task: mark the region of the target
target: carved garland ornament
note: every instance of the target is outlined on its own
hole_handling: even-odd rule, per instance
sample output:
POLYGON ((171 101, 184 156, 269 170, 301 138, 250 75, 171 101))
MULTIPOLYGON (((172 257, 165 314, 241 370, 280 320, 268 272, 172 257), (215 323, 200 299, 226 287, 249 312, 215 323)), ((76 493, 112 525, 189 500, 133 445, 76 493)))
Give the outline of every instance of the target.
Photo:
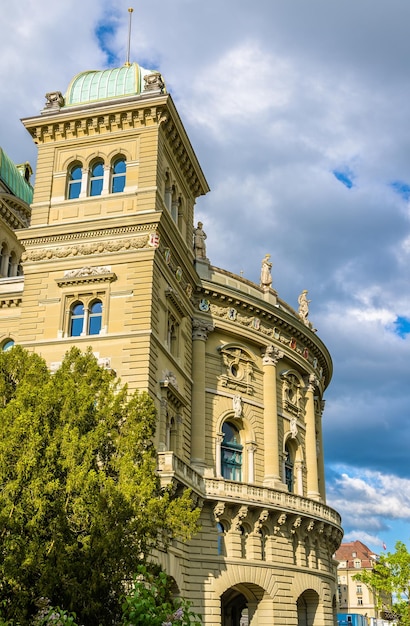
POLYGON ((83 244, 54 248, 29 250, 22 254, 22 261, 36 261, 48 259, 59 258, 74 257, 80 255, 88 255, 109 252, 117 252, 121 250, 136 249, 140 249, 148 247, 152 247, 152 242, 150 245, 150 233, 136 238, 83 244))

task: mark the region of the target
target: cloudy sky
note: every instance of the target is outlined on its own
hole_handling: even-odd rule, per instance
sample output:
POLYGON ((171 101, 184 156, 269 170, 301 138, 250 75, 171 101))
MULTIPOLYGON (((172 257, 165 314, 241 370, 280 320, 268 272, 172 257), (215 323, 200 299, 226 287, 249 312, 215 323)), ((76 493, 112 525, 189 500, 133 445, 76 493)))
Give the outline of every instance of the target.
POLYGON ((410 292, 409 277, 410 255, 410 3, 402 0, 151 0, 75 0, 21 0, 10 8, 8 0, 2 0, 0 75, 2 94, 0 105, 0 144, 14 161, 36 163, 36 150, 19 119, 40 113, 47 91, 59 90, 64 93, 72 77, 80 71, 122 65, 127 55, 128 6, 134 6, 130 59, 149 69, 160 69, 173 96, 212 191, 197 203, 197 218, 202 220, 208 236, 207 252, 212 263, 258 282, 261 259, 268 252, 272 255, 274 286, 280 297, 295 307, 301 289, 309 289, 310 318, 334 358, 334 377, 326 395, 324 426, 328 481, 328 502, 342 513, 346 540, 360 539, 380 553, 384 541, 390 551, 398 538, 410 545, 410 470, 408 461, 410 438, 410 292))

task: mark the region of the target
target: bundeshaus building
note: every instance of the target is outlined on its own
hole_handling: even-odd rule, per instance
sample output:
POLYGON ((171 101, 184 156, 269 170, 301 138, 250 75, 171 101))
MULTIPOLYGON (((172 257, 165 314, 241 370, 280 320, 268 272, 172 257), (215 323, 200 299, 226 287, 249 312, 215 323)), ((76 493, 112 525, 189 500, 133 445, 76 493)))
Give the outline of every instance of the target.
POLYGON ((158 468, 163 482, 191 488, 196 502, 201 508, 201 530, 189 543, 174 543, 157 558, 174 579, 177 591, 191 602, 206 626, 334 626, 336 618, 336 566, 333 556, 342 539, 340 514, 326 505, 322 433, 323 396, 332 374, 331 357, 309 320, 306 292, 300 294, 298 311, 282 301, 272 286, 270 254, 263 258, 259 285, 212 264, 207 255, 205 226, 193 218, 196 199, 210 190, 162 75, 129 62, 120 68, 83 72, 73 78, 66 92, 47 92, 43 111, 22 121, 38 148, 35 187, 30 186, 30 165, 15 166, 2 150, 0 154, 1 257, 0 274, 0 347, 4 350, 17 343, 44 356, 53 371, 73 344, 84 350, 90 345, 101 365, 114 371, 129 388, 149 391, 159 412, 157 432, 158 468))

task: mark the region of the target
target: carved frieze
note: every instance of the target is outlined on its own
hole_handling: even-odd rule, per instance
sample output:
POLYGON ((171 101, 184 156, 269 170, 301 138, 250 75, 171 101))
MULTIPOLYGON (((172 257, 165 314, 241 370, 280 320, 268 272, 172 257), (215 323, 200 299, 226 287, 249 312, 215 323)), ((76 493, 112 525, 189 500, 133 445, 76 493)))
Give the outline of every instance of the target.
POLYGON ((137 237, 126 239, 119 239, 108 241, 101 241, 82 244, 77 244, 58 247, 26 250, 22 257, 22 261, 37 261, 50 259, 92 255, 93 254, 116 252, 123 250, 149 248, 149 234, 137 237))
MULTIPOLYGON (((208 299, 209 305, 209 310, 214 316, 237 323, 243 326, 257 331, 269 338, 275 340, 288 347, 304 358, 312 367, 318 370, 319 378, 321 378, 323 373, 323 369, 319 368, 317 357, 313 356, 305 344, 301 343, 295 336, 276 326, 268 325, 261 320, 261 317, 249 314, 244 314, 238 311, 238 308, 211 303, 208 299)), ((198 300, 198 307, 200 302, 205 299, 198 300)), ((322 382, 325 383, 324 377, 322 382)))

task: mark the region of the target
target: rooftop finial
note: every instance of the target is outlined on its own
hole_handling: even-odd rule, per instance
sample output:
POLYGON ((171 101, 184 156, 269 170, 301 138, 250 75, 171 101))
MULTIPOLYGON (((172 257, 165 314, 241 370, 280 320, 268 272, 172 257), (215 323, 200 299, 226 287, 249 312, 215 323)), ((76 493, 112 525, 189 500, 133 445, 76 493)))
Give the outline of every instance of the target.
POLYGON ((130 53, 131 33, 131 26, 132 18, 133 8, 128 8, 129 16, 129 20, 128 39, 127 58, 125 64, 126 66, 130 66, 130 53))

